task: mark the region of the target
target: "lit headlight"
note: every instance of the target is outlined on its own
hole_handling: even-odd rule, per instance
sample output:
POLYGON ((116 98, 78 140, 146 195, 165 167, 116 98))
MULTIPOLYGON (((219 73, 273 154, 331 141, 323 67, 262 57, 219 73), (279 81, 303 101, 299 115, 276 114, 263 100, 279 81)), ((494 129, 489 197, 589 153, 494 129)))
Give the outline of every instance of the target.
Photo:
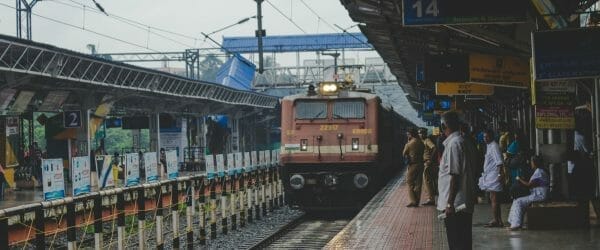
POLYGON ((337 86, 334 84, 326 84, 323 86, 323 90, 327 92, 335 92, 337 90, 337 86))
POLYGON ((292 188, 297 190, 303 188, 305 183, 304 177, 303 176, 298 174, 295 174, 290 177, 290 185, 292 188))
POLYGON ((325 82, 320 84, 320 91, 322 95, 332 95, 336 94, 339 88, 336 82, 325 82))
POLYGON ((354 176, 354 180, 353 181, 355 186, 359 189, 365 188, 368 185, 369 179, 367 175, 362 173, 359 173, 354 176))
POLYGON ((308 143, 307 139, 301 139, 300 148, 301 151, 307 151, 308 143))
POLYGON ((355 151, 359 149, 359 139, 357 138, 352 138, 352 150, 356 150, 355 151))

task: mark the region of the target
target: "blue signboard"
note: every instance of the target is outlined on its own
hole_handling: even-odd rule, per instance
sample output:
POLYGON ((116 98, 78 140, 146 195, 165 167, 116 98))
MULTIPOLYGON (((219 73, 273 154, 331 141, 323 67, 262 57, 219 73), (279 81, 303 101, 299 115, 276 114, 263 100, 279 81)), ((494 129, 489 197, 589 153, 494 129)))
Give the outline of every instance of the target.
POLYGON ((526 21, 526 1, 518 0, 423 0, 403 0, 403 22, 405 26, 416 25, 432 25, 455 24, 497 23, 507 23, 522 22, 526 21))
POLYGON ((600 28, 584 28, 582 29, 577 29, 537 32, 532 34, 534 68, 536 80, 551 80, 600 77, 600 28))

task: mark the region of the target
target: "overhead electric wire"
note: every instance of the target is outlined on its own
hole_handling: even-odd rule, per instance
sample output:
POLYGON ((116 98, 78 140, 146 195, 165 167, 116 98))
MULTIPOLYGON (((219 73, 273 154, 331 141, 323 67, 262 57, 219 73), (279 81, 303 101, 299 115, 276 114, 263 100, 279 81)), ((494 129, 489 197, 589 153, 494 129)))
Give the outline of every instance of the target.
MULTIPOLYGON (((171 31, 165 29, 152 26, 142 23, 138 21, 123 17, 112 13, 108 13, 109 17, 113 17, 113 18, 132 23, 145 27, 150 27, 155 30, 187 38, 193 40, 197 40, 197 37, 196 37, 189 35, 171 31)), ((84 6, 87 8, 91 8, 93 9, 94 8, 90 6, 83 3, 72 0, 68 0, 66 1, 72 2, 79 5, 84 6)), ((57 2, 65 4, 64 3, 64 2, 56 0, 54 1, 57 2)), ((102 12, 96 11, 97 13, 101 13, 102 12)))
POLYGON ((315 15, 316 15, 318 19, 322 21, 333 30, 336 31, 338 30, 333 26, 333 25, 323 18, 311 7, 303 0, 300 0, 303 5, 307 8, 308 8, 310 12, 311 12, 315 15))
MULTIPOLYGON (((86 29, 82 27, 78 26, 59 20, 41 15, 32 12, 31 14, 34 16, 50 21, 67 26, 85 31, 104 37, 110 39, 133 46, 148 50, 154 52, 160 52, 160 51, 152 49, 147 46, 142 45, 124 40, 119 38, 102 33, 90 29, 86 29)), ((2 6, 16 10, 16 8, 7 4, 3 3, 0 3, 0 6, 2 6)))
MULTIPOLYGON (((93 12, 99 14, 105 14, 109 17, 139 29, 155 35, 162 38, 185 47, 190 48, 194 47, 194 46, 187 44, 164 35, 151 30, 157 30, 162 31, 162 29, 151 26, 126 18, 111 14, 109 15, 105 12, 98 11, 87 5, 71 0, 67 0, 74 3, 78 5, 69 4, 58 0, 50 1, 59 4, 87 11, 93 12)), ((173 34, 195 40, 197 40, 197 38, 172 32, 166 31, 164 32, 168 33, 173 34)))
POLYGON ((268 0, 265 0, 265 2, 275 9, 278 12, 288 20, 295 26, 304 33, 307 34, 307 32, 302 28, 294 21, 288 16, 284 13, 278 8, 274 5, 268 0))

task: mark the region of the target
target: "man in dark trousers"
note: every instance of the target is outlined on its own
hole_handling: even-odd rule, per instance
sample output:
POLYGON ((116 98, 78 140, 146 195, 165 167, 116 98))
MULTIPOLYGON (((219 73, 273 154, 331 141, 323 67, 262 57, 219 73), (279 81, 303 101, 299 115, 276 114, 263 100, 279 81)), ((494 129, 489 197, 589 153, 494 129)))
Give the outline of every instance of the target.
POLYGON ((458 249, 463 250, 468 249, 472 249, 472 216, 474 205, 474 197, 473 162, 470 157, 466 152, 463 138, 460 132, 460 121, 458 113, 451 111, 442 114, 442 128, 447 137, 444 143, 444 151, 440 160, 438 183, 438 191, 439 195, 437 203, 438 210, 443 212, 447 216, 444 220, 446 228, 449 249, 453 250, 458 249))
POLYGON ((406 207, 417 207, 420 201, 422 180, 424 167, 423 160, 424 149, 424 145, 422 141, 419 137, 417 133, 416 129, 411 129, 407 131, 407 136, 409 140, 405 146, 403 153, 404 159, 408 159, 407 174, 407 182, 409 189, 409 194, 410 202, 406 207))

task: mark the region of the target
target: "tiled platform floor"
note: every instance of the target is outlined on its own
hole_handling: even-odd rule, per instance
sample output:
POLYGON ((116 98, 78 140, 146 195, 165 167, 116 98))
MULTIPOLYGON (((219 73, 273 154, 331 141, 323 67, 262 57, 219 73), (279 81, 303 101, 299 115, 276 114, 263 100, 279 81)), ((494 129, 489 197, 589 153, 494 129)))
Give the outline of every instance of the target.
MULTIPOLYGON (((408 201, 407 187, 402 177, 398 176, 393 180, 379 193, 369 203, 343 230, 328 243, 325 249, 447 249, 445 234, 445 228, 442 222, 437 219, 438 212, 432 207, 405 208, 408 201)), ((511 232, 504 228, 486 228, 482 226, 490 220, 490 206, 486 204, 476 205, 473 221, 473 249, 600 249, 600 227, 593 225, 588 229, 568 230, 526 230, 511 232)), ((502 214, 506 222, 510 204, 504 204, 502 214)))

